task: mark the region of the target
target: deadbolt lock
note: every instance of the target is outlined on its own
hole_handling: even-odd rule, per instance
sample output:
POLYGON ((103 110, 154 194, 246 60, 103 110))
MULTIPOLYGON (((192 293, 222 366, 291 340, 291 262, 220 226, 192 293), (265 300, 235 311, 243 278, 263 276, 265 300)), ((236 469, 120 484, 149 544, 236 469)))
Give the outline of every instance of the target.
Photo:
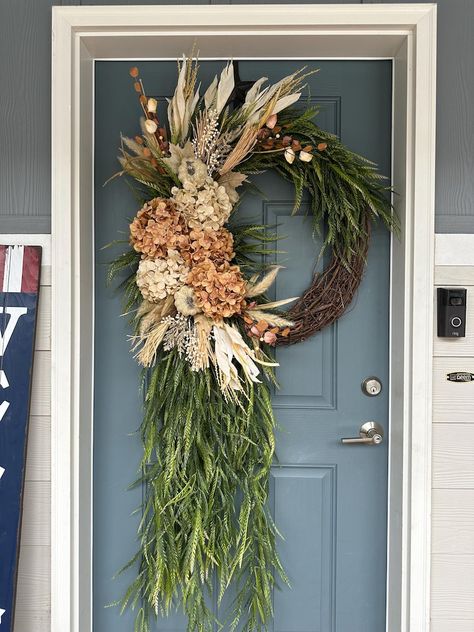
POLYGON ((372 397, 376 396, 380 394, 382 390, 382 382, 376 377, 373 376, 366 378, 363 382, 361 386, 363 393, 368 396, 372 397))

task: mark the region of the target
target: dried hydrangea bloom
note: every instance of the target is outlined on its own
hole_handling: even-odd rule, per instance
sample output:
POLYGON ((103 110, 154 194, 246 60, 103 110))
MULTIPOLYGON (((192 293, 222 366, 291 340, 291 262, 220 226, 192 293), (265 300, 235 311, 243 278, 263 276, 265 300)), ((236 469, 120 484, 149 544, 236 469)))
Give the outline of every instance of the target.
POLYGON ((192 266, 206 259, 210 259, 217 263, 221 263, 232 260, 235 254, 233 250, 233 235, 226 228, 221 228, 216 231, 209 229, 194 229, 190 231, 189 238, 190 243, 189 256, 192 266))
POLYGON ((185 250, 189 247, 188 230, 184 219, 176 208, 172 200, 158 198, 154 198, 144 205, 130 225, 130 242, 134 249, 149 258, 166 257, 169 249, 185 250))
POLYGON ((173 295, 182 287, 186 280, 189 273, 189 268, 185 265, 184 261, 177 251, 170 250, 166 259, 141 259, 138 269, 136 280, 137 285, 144 299, 150 302, 155 303, 159 302, 164 299, 169 295, 173 295))
POLYGON ((228 219, 232 210, 232 205, 228 195, 224 187, 220 185, 211 178, 207 178, 205 183, 200 190, 189 181, 184 182, 181 189, 174 187, 172 190, 173 199, 177 208, 184 216, 190 228, 208 228, 214 230, 218 230, 228 219))
POLYGON ((230 317, 241 312, 245 304, 246 285, 238 266, 233 266, 226 262, 219 265, 208 259, 206 259, 192 268, 187 278, 187 284, 193 288, 197 305, 205 315, 217 321, 230 317))
POLYGON ((207 166, 199 159, 185 157, 181 162, 178 169, 178 176, 181 182, 184 183, 188 182, 192 185, 198 188, 203 187, 208 176, 207 166))

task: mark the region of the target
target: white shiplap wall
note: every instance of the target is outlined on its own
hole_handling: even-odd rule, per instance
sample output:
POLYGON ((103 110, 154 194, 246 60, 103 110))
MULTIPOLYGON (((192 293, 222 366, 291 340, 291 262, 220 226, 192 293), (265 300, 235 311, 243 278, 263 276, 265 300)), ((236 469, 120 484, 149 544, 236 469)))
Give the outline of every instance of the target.
POLYGON ((51 329, 50 325, 51 305, 51 278, 50 237, 46 235, 5 235, 0 238, 0 243, 9 244, 41 245, 43 249, 39 305, 34 364, 26 470, 23 517, 21 539, 14 632, 50 632, 50 507, 51 503, 50 482, 50 432, 51 428, 50 417, 51 329))
POLYGON ((452 371, 469 371, 474 373, 474 235, 437 235, 435 281, 437 286, 453 287, 460 286, 468 289, 467 334, 465 339, 434 339, 433 429, 432 536, 432 602, 431 606, 432 624, 431 632, 474 632, 474 383, 453 383, 447 381, 446 374, 452 371))
MULTIPOLYGON (((474 236, 438 236, 435 281, 440 286, 462 286, 468 288, 468 306, 467 337, 463 340, 434 339, 433 499, 432 570, 432 619, 431 632, 474 632, 474 384, 454 384, 446 381, 446 373, 457 370, 474 371, 474 236)), ((49 632, 50 628, 50 321, 51 275, 48 237, 29 241, 42 244, 44 248, 38 328, 35 359, 21 547, 15 632, 49 632)), ((26 243, 24 235, 17 242, 9 236, 9 243, 26 243)))

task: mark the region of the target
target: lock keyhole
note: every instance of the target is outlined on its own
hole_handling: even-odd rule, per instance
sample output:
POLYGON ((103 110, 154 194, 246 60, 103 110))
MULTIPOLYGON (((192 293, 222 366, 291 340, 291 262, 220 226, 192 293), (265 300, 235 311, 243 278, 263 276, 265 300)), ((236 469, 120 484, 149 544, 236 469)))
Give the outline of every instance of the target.
POLYGON ((363 393, 370 397, 374 397, 380 394, 382 390, 382 382, 376 377, 373 376, 366 378, 363 382, 361 386, 363 393))

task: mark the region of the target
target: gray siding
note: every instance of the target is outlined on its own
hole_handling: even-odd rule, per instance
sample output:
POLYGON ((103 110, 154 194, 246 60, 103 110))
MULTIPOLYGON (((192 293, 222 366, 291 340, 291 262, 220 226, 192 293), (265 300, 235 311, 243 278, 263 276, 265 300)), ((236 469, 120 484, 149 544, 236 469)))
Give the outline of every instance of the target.
MULTIPOLYGON (((51 4, 134 4, 132 0, 68 0, 55 2, 51 0, 0 0, 0 147, 0 233, 41 233, 50 231, 50 45, 51 4)), ((471 32, 474 21, 474 2, 470 0, 439 0, 438 39, 438 103, 437 142, 436 227, 439 232, 474 233, 474 99, 474 75, 472 68, 474 57, 474 39, 471 32)), ((253 0, 197 0, 189 4, 254 4, 253 0)), ((168 4, 174 1, 138 0, 135 4, 168 4)), ((285 0, 260 0, 261 3, 285 3, 285 0)), ((187 4, 176 0, 175 4, 187 4)))

